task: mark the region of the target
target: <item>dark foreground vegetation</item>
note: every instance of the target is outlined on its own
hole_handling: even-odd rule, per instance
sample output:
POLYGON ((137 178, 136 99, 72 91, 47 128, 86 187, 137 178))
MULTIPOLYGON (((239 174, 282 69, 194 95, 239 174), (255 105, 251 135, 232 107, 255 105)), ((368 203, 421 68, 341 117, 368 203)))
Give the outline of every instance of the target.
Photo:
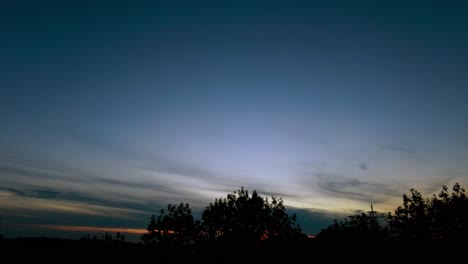
POLYGON ((142 242, 138 244, 125 242, 120 235, 116 240, 107 236, 102 239, 92 239, 85 237, 79 240, 69 240, 45 238, 17 239, 13 240, 0 239, 1 259, 34 259, 81 260, 85 261, 104 260, 129 260, 148 259, 156 261, 199 260, 275 260, 279 261, 298 260, 356 260, 360 261, 409 260, 433 260, 443 261, 466 258, 468 215, 468 200, 464 189, 456 183, 450 191, 445 185, 439 194, 429 198, 423 198, 420 192, 411 189, 409 195, 403 195, 403 204, 392 213, 385 214, 373 211, 349 217, 341 221, 336 221, 312 239, 303 234, 294 215, 288 215, 281 199, 261 197, 255 190, 252 194, 243 189, 216 200, 206 208, 200 220, 195 221, 188 204, 168 205, 167 210, 162 210, 158 217, 153 216, 148 226, 148 232, 142 236, 142 242))
POLYGON ((100 241, 87 241, 44 238, 30 238, 27 239, 4 240, 0 242, 2 262, 6 260, 24 261, 33 260, 84 261, 92 263, 91 261, 112 260, 127 261, 150 260, 156 263, 176 261, 195 261, 199 260, 206 261, 229 260, 247 261, 254 260, 282 261, 301 260, 316 261, 320 260, 333 261, 376 261, 393 260, 397 261, 420 260, 440 261, 444 263, 450 260, 461 260, 466 259, 466 241, 409 241, 405 240, 389 241, 322 241, 318 239, 310 239, 303 241, 266 243, 253 248, 243 246, 241 241, 230 243, 219 242, 215 243, 203 243, 192 247, 168 246, 153 246, 124 242, 119 243, 100 241))

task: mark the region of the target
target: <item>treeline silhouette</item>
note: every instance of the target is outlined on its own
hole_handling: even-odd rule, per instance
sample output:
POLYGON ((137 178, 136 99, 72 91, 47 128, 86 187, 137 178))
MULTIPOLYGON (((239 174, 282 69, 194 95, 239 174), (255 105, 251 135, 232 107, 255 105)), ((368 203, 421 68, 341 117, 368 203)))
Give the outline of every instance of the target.
POLYGON ((242 188, 224 198, 215 199, 215 203, 210 203, 203 212, 201 220, 194 220, 189 204, 168 205, 166 210, 162 210, 157 219, 154 214, 147 229, 148 233, 143 235, 142 239, 145 244, 163 244, 172 246, 187 245, 192 245, 199 242, 214 241, 221 243, 242 242, 239 246, 255 246, 265 240, 303 240, 307 238, 296 221, 296 215, 289 216, 281 198, 272 197, 271 201, 262 197, 255 191, 250 195, 247 189, 242 188))
POLYGON ((0 239, 0 245, 7 258, 31 259, 40 258, 58 258, 74 260, 92 261, 98 259, 114 259, 134 261, 141 258, 159 261, 198 260, 277 260, 288 261, 296 259, 315 260, 367 260, 372 261, 383 257, 389 260, 434 260, 465 259, 464 249, 467 238, 468 216, 468 201, 465 190, 457 182, 449 192, 448 186, 443 186, 439 194, 425 199, 421 193, 414 189, 403 195, 403 204, 392 213, 380 213, 373 210, 372 206, 369 212, 350 216, 341 221, 337 220, 318 234, 315 239, 308 238, 296 221, 296 214, 289 215, 280 197, 263 198, 255 190, 251 194, 244 188, 229 194, 224 198, 219 198, 205 208, 200 220, 195 220, 189 204, 169 205, 157 215, 151 217, 147 228, 148 232, 141 237, 142 242, 138 244, 125 242, 125 237, 119 234, 115 237, 107 234, 100 239, 95 237, 85 236, 79 240, 40 239, 22 239, 12 240, 0 239), (18 250, 29 254, 16 255, 18 250))
POLYGON ((394 213, 381 214, 372 210, 369 212, 347 217, 344 221, 335 221, 335 223, 322 231, 317 235, 317 239, 332 240, 366 239, 377 240, 388 239, 401 240, 452 240, 459 241, 466 240, 468 233, 468 201, 465 190, 457 182, 450 192, 447 186, 443 186, 438 196, 434 194, 431 198, 424 198, 420 192, 412 188, 409 195, 403 194, 403 204, 396 209, 394 213))
POLYGON ((296 215, 289 216, 281 198, 271 197, 271 200, 262 197, 255 191, 251 194, 243 188, 209 204, 203 212, 200 220, 194 220, 189 204, 168 205, 167 210, 161 210, 159 217, 153 215, 147 229, 148 233, 141 236, 144 244, 150 246, 160 246, 170 252, 174 249, 180 254, 186 251, 199 256, 219 255, 224 256, 246 255, 277 258, 286 256, 311 257, 310 253, 314 252, 313 257, 335 258, 340 256, 353 257, 362 257, 378 255, 396 255, 402 254, 417 256, 424 255, 432 259, 446 251, 457 247, 460 241, 465 241, 468 233, 468 200, 464 189, 456 182, 451 191, 444 185, 439 194, 425 199, 420 192, 410 188, 410 194, 403 194, 403 204, 393 212, 381 213, 374 211, 371 204, 371 211, 347 217, 340 221, 335 220, 333 224, 323 230, 313 239, 309 239, 296 222, 296 215), (430 251, 406 251, 406 247, 410 248, 416 245, 423 246, 430 251), (323 254, 331 248, 337 251, 332 254, 323 254), (402 250, 391 253, 386 251, 390 248, 402 250))
POLYGON ((92 236, 88 234, 81 237, 80 240, 85 241, 96 241, 100 240, 108 242, 125 242, 126 238, 127 237, 123 234, 119 232, 116 233, 115 237, 110 234, 107 232, 105 232, 105 233, 100 239, 95 235, 91 237, 92 236))

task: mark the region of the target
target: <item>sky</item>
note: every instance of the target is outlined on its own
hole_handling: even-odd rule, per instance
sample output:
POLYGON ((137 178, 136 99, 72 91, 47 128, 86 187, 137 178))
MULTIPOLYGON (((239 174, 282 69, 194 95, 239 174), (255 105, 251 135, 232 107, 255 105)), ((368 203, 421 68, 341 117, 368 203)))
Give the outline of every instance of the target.
POLYGON ((468 184, 468 6, 465 1, 234 1, 47 1, 1 1, 0 9, 0 232, 9 237, 45 235, 77 238, 85 232, 122 230, 134 234, 147 227, 151 215, 170 203, 189 202, 196 217, 217 197, 223 197, 242 186, 266 196, 283 197, 289 213, 295 212, 305 232, 315 235, 335 218, 373 209, 383 212, 393 211, 401 202, 401 196, 413 187, 427 195, 438 192, 443 185, 468 184))

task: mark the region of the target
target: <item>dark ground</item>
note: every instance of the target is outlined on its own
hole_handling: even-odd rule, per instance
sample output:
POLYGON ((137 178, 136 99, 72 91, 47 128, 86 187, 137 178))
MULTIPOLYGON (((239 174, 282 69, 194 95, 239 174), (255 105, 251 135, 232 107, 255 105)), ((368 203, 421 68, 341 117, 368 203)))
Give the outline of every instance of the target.
POLYGON ((72 240, 48 238, 21 238, 19 239, 4 239, 0 241, 1 262, 5 263, 13 261, 44 260, 49 261, 76 261, 80 262, 113 260, 134 262, 139 260, 166 261, 207 261, 234 260, 283 261, 288 264, 290 260, 312 261, 316 260, 335 261, 369 261, 378 262, 387 260, 400 261, 440 261, 444 263, 451 260, 466 260, 466 241, 429 241, 320 241, 315 239, 299 242, 287 242, 265 243, 260 246, 243 246, 242 242, 219 243, 221 242, 199 244, 191 247, 177 247, 147 246, 140 244, 121 242, 92 241, 72 240))

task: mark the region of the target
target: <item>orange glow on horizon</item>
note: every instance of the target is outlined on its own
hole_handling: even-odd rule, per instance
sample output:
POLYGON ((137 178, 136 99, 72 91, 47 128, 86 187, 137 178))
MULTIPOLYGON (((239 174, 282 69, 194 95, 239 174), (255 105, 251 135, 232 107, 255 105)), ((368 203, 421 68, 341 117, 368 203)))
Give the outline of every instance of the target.
MULTIPOLYGON (((120 232, 118 233, 137 234, 141 235, 149 232, 145 229, 128 228, 112 227, 106 227, 84 226, 79 226, 57 225, 34 225, 37 227, 45 228, 49 229, 65 231, 88 232, 102 232, 115 233, 120 232)), ((268 234, 263 234, 260 239, 264 240, 268 238, 268 234)), ((307 235, 308 239, 312 239, 316 237, 313 235, 307 235)), ((169 234, 174 234, 174 231, 170 230, 166 232, 169 234)), ((156 229, 154 232, 158 232, 156 229)))

